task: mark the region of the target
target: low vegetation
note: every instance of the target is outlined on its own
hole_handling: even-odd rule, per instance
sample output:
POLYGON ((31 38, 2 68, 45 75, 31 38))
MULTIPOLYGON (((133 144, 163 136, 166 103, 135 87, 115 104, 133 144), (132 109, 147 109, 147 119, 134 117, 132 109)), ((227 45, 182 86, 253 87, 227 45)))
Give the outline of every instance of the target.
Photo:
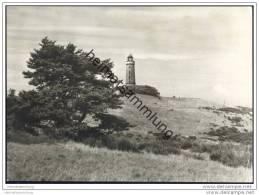
POLYGON ((252 110, 251 108, 243 107, 239 107, 235 108, 231 107, 222 107, 224 108, 220 108, 217 110, 222 111, 228 113, 243 114, 248 114, 253 111, 252 110))
POLYGON ((210 136, 217 136, 219 141, 231 141, 244 144, 252 144, 253 135, 252 132, 241 132, 235 127, 222 126, 214 130, 215 129, 213 129, 208 132, 203 133, 206 134, 210 136))
MULTIPOLYGON (((144 152, 162 155, 168 155, 172 154, 177 155, 183 154, 182 150, 188 150, 194 153, 203 153, 208 154, 211 160, 220 162, 228 166, 239 167, 237 166, 251 167, 252 163, 252 149, 250 144, 242 141, 237 144, 227 142, 213 143, 204 143, 202 142, 194 136, 184 137, 186 136, 176 135, 168 140, 163 139, 160 134, 150 135, 147 137, 142 137, 141 135, 125 134, 122 133, 118 134, 110 134, 110 135, 98 133, 93 130, 89 130, 89 133, 83 135, 80 131, 76 133, 78 137, 74 137, 74 141, 82 143, 91 147, 102 148, 106 148, 111 150, 128 151, 126 152, 140 153, 144 152)), ((7 135, 7 141, 25 144, 48 143, 52 143, 59 142, 64 143, 71 139, 71 134, 67 137, 57 137, 54 139, 45 135, 34 136, 28 133, 10 131, 7 135)), ((192 158, 202 160, 203 158, 194 154, 189 156, 192 158)), ((214 134, 211 130, 209 135, 222 135, 219 131, 215 131, 219 134, 214 134)))
POLYGON ((231 143, 208 144, 207 144, 202 143, 204 144, 193 144, 193 146, 191 149, 192 152, 199 153, 208 153, 211 160, 220 162, 227 166, 236 167, 240 166, 249 167, 251 168, 252 164, 252 147, 247 145, 243 145, 239 144, 239 145, 231 143))
POLYGON ((252 148, 248 146, 236 145, 228 143, 229 144, 222 144, 216 145, 210 149, 210 159, 212 160, 221 162, 226 165, 234 167, 242 166, 247 167, 251 167, 252 165, 252 148))
POLYGON ((136 93, 139 94, 148 95, 160 98, 160 94, 156 88, 146 85, 137 85, 136 88, 136 93))
MULTIPOLYGON (((7 94, 6 122, 7 126, 7 180, 12 181, 108 181, 181 181, 197 182, 208 181, 228 181, 251 181, 252 153, 252 132, 247 130, 243 134, 236 126, 243 124, 243 114, 251 114, 251 109, 245 107, 229 108, 231 107, 218 108, 199 99, 177 98, 160 98, 159 92, 153 87, 145 85, 136 86, 136 91, 154 111, 166 120, 168 127, 173 128, 174 134, 170 139, 165 139, 160 132, 153 132, 153 127, 151 123, 145 123, 141 115, 136 115, 136 109, 111 89, 112 85, 109 81, 104 79, 104 75, 96 70, 85 53, 72 44, 64 46, 58 44, 46 38, 41 41, 39 49, 34 49, 27 63, 28 71, 23 72, 25 78, 30 79, 29 84, 34 86, 34 90, 21 91, 17 94, 11 88, 7 94), (201 139, 200 135, 208 137, 206 141, 201 139), (87 116, 91 116, 91 122, 86 121, 87 116), (231 125, 236 127, 225 126, 225 122, 231 125), (94 120, 97 126, 90 125, 94 120)), ((114 65, 108 59, 101 61, 111 69, 114 65)), ((251 125, 247 125, 242 128, 252 129, 251 125)))
POLYGON ((15 143, 8 143, 7 150, 7 181, 88 181, 92 182, 101 181, 120 181, 137 182, 135 181, 148 182, 237 182, 251 182, 251 169, 242 167, 234 168, 225 166, 220 163, 214 161, 193 159, 187 156, 181 155, 156 155, 149 153, 141 153, 124 152, 99 148, 93 148, 81 143, 68 142, 60 144, 35 144, 27 145, 15 143))
POLYGON ((240 117, 228 117, 228 121, 229 119, 232 123, 236 123, 236 124, 241 122, 242 120, 242 118, 240 117))

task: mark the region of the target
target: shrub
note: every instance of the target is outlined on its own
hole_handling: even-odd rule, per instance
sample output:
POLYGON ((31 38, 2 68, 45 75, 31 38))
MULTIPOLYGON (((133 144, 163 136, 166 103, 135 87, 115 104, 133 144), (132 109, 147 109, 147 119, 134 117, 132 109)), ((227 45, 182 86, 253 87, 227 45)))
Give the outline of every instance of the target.
POLYGON ((134 136, 132 133, 128 133, 128 134, 125 135, 130 138, 134 136))
POLYGON ((122 138, 116 138, 111 136, 105 135, 99 135, 101 136, 93 137, 86 137, 82 140, 80 141, 87 145, 89 145, 92 147, 109 148, 107 149, 115 150, 136 152, 140 152, 139 151, 136 145, 126 139, 122 138))
POLYGON ((192 148, 192 143, 188 141, 185 141, 181 146, 182 149, 186 150, 192 148))
POLYGON ((212 110, 214 110, 214 108, 209 106, 205 106, 203 107, 199 107, 199 109, 212 110))
POLYGON ((181 154, 181 150, 180 147, 165 147, 164 150, 165 153, 169 154, 173 154, 180 155, 181 154))
POLYGON ((31 144, 48 143, 55 143, 55 140, 50 137, 46 135, 38 135, 36 136, 26 132, 17 130, 10 130, 8 131, 7 132, 7 137, 6 141, 9 142, 14 142, 24 144, 31 144))
POLYGON ((138 152, 138 150, 136 146, 129 141, 125 139, 122 139, 118 141, 117 144, 117 149, 123 151, 128 151, 128 152, 130 151, 134 152, 138 152))
POLYGON ((218 136, 220 141, 233 141, 238 143, 247 144, 252 144, 252 133, 250 132, 244 132, 246 133, 239 132, 237 128, 236 127, 232 127, 224 126, 219 128, 215 130, 213 130, 213 129, 207 133, 204 133, 210 136, 218 136))
POLYGON ((117 149, 117 144, 116 139, 112 138, 114 137, 108 136, 104 136, 102 137, 101 138, 101 142, 102 146, 100 147, 107 147, 109 149, 113 149, 113 150, 117 149))
POLYGON ((171 140, 170 142, 169 140, 167 141, 165 140, 159 141, 155 139, 151 140, 147 140, 149 141, 143 143, 138 146, 138 149, 141 150, 151 153, 163 155, 174 154, 181 154, 181 151, 180 144, 175 142, 171 140))
POLYGON ((245 114, 247 114, 252 111, 252 109, 243 107, 234 108, 232 107, 222 107, 224 108, 220 108, 217 110, 222 111, 228 113, 245 114))
POLYGON ((103 143, 102 140, 92 137, 90 137, 86 139, 83 141, 83 143, 92 147, 103 147, 103 143))
POLYGON ((156 88, 146 85, 137 85, 135 91, 136 93, 140 94, 149 95, 153 96, 158 97, 160 98, 160 94, 156 88))
POLYGON ((202 154, 197 154, 199 155, 193 155, 193 158, 199 160, 204 160, 204 157, 200 155, 202 154))
POLYGON ((193 145, 191 149, 192 152, 200 153, 209 152, 211 151, 213 146, 208 144, 200 144, 197 143, 193 144, 193 145))
POLYGON ((241 117, 228 117, 228 121, 229 120, 233 123, 239 123, 243 120, 242 119, 241 117))
POLYGON ((251 153, 250 153, 248 148, 242 148, 238 146, 235 147, 231 144, 220 144, 216 146, 214 150, 211 151, 210 158, 212 160, 221 162, 226 165, 234 167, 242 166, 247 167, 251 167, 252 157, 251 153))
POLYGON ((144 144, 140 144, 138 148, 141 150, 143 150, 149 153, 160 154, 169 154, 168 152, 164 150, 161 146, 152 144, 150 143, 142 143, 144 144))

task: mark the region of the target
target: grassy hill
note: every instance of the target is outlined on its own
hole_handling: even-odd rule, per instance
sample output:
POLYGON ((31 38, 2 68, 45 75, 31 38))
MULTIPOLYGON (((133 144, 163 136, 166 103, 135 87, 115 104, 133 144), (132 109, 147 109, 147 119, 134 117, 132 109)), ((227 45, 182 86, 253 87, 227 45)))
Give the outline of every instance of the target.
MULTIPOLYGON (((138 94, 138 96, 153 112, 157 112, 160 119, 167 124, 168 128, 174 131, 174 136, 168 140, 161 140, 158 132, 154 127, 130 101, 123 97, 125 103, 121 109, 109 110, 105 123, 101 128, 114 130, 102 139, 82 137, 80 143, 72 141, 66 142, 49 141, 47 137, 27 135, 16 133, 8 138, 7 173, 9 181, 19 180, 25 181, 129 181, 184 182, 188 181, 197 182, 248 182, 252 180, 252 118, 251 109, 242 107, 228 108, 196 98, 159 98, 151 96, 138 94)), ((97 125, 90 117, 85 120, 91 122, 93 126, 97 125)))
POLYGON ((7 173, 9 181, 99 181, 125 181, 132 182, 136 181, 147 182, 211 182, 246 182, 251 181, 251 169, 242 167, 236 168, 227 167, 217 162, 206 160, 196 160, 183 155, 170 155, 166 156, 150 154, 146 153, 142 154, 117 151, 112 151, 107 149, 97 148, 92 148, 83 144, 69 142, 65 144, 50 144, 52 145, 43 144, 25 145, 13 143, 8 143, 8 166, 7 173))
MULTIPOLYGON (((160 99, 156 97, 146 95, 136 94, 143 102, 146 105, 154 112, 158 113, 159 118, 167 125, 169 129, 173 130, 177 134, 181 134, 186 136, 190 135, 201 136, 205 136, 201 134, 208 131, 212 128, 223 126, 234 126, 242 132, 245 130, 252 132, 252 117, 248 114, 242 114, 220 111, 220 105, 196 98, 173 98, 163 97, 160 99), (236 117, 241 117, 242 121, 240 125, 236 125, 236 123, 233 123, 230 118, 235 116, 236 117)), ((123 98, 125 103, 122 109, 110 110, 109 109, 109 113, 122 117, 132 125, 134 125, 128 130, 144 134, 148 134, 149 131, 157 131, 151 123, 142 114, 127 98, 123 98)))

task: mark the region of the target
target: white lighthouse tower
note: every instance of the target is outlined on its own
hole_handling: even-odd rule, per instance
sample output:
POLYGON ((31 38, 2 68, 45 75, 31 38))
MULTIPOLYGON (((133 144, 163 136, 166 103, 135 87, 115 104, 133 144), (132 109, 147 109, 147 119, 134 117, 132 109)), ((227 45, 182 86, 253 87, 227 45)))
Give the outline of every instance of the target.
POLYGON ((126 85, 127 85, 129 89, 133 90, 135 93, 135 88, 136 84, 135 79, 135 60, 134 62, 133 57, 131 54, 127 57, 126 66, 126 85))

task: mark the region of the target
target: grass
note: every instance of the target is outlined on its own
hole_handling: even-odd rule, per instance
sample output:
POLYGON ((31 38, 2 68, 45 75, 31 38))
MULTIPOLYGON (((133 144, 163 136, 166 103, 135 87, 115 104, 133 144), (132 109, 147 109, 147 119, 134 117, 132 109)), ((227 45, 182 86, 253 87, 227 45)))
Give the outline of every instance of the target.
POLYGON ((95 136, 83 136, 79 138, 81 139, 76 139, 76 141, 92 147, 103 148, 107 148, 112 150, 129 151, 135 152, 139 152, 139 151, 136 145, 130 141, 125 137, 115 136, 117 137, 115 137, 111 135, 103 135, 99 134, 98 136, 94 135, 95 136))
POLYGON ((220 144, 215 147, 214 148, 210 153, 210 159, 212 160, 221 162, 226 165, 234 167, 237 167, 241 165, 245 167, 251 167, 252 165, 252 157, 251 148, 249 147, 243 147, 239 145, 235 145, 231 144, 227 143, 229 144, 220 144))
POLYGON ((162 155, 177 154, 181 154, 181 151, 179 146, 175 144, 174 146, 173 144, 167 145, 166 143, 162 143, 162 142, 156 144, 154 143, 149 142, 146 142, 142 143, 138 146, 139 150, 144 151, 150 153, 158 154, 162 155))
POLYGON ((136 181, 149 182, 151 181, 162 182, 247 182, 252 181, 252 169, 242 167, 234 168, 225 166, 220 163, 208 160, 193 159, 184 155, 170 155, 164 156, 147 153, 139 153, 125 152, 100 148, 92 148, 83 144, 71 142, 59 144, 35 144, 27 145, 10 142, 7 147, 7 180, 10 181, 125 181, 132 182, 136 181))
MULTIPOLYGON (((161 119, 163 123, 167 125, 168 129, 173 130, 174 134, 180 134, 186 136, 200 136, 201 133, 206 132, 210 128, 212 123, 218 126, 229 126, 233 124, 227 117, 235 115, 231 112, 224 112, 216 109, 220 106, 200 99, 188 98, 169 98, 163 97, 159 100, 158 98, 146 95, 140 94, 136 94, 143 102, 147 106, 151 109, 153 113, 158 113, 159 119, 161 119), (204 107, 205 109, 200 109, 204 107), (217 113, 212 112, 216 111, 217 113)), ((132 125, 128 130, 133 133, 137 132, 145 135, 152 131, 157 132, 156 128, 152 124, 136 107, 132 106, 132 103, 127 100, 127 98, 121 98, 125 103, 121 109, 109 109, 108 112, 113 115, 124 118, 128 123, 132 125)), ((237 116, 242 117, 242 124, 244 125, 243 129, 247 129, 250 133, 252 130, 252 122, 248 116, 249 115, 242 114, 237 116)), ((235 109, 236 110, 241 110, 242 113, 248 113, 239 108, 235 109)))
POLYGON ((208 132, 203 133, 206 134, 210 136, 217 136, 220 141, 233 141, 238 143, 247 144, 252 144, 253 139, 252 134, 252 132, 241 132, 235 127, 222 126, 214 130, 215 129, 213 129, 208 132))
POLYGON ((228 121, 229 120, 233 123, 239 123, 243 120, 242 119, 241 117, 228 117, 228 121))
POLYGON ((142 151, 144 151, 150 153, 165 155, 172 154, 180 154, 181 152, 181 148, 178 142, 173 142, 168 140, 160 139, 156 137, 152 136, 147 137, 143 137, 140 135, 127 134, 123 135, 124 134, 119 134, 117 135, 108 135, 97 137, 85 137, 80 139, 80 143, 81 142, 92 147, 105 148, 107 148, 112 150, 129 151, 138 153, 142 151))
POLYGON ((211 160, 220 162, 225 165, 233 167, 243 166, 244 167, 249 167, 249 169, 252 165, 252 147, 248 145, 237 144, 229 143, 209 144, 199 144, 195 143, 197 144, 193 144, 193 146, 191 149, 192 152, 199 153, 208 153, 211 160))
MULTIPOLYGON (((157 98, 148 95, 136 94, 143 102, 147 106, 151 109, 153 113, 158 113, 159 117, 168 127, 168 129, 172 129, 175 134, 180 133, 187 136, 189 135, 193 135, 197 136, 201 132, 208 128, 210 122, 216 119, 215 123, 220 123, 222 117, 215 116, 215 114, 207 111, 207 110, 198 109, 198 105, 203 105, 203 102, 196 102, 199 100, 187 99, 171 99, 163 98, 160 100, 157 98), (174 111, 168 111, 173 110, 174 111)), ((112 110, 108 110, 110 114, 123 117, 126 120, 133 126, 129 128, 129 131, 134 132, 142 133, 144 135, 151 131, 157 131, 149 120, 135 107, 125 98, 123 100, 125 103, 121 109, 112 110)))
MULTIPOLYGON (((252 161, 252 152, 249 145, 238 144, 240 145, 230 143, 210 144, 202 142, 194 136, 185 137, 180 135, 173 136, 170 140, 166 140, 162 138, 161 134, 153 133, 147 137, 144 137, 140 134, 129 134, 132 136, 128 137, 129 133, 124 134, 120 134, 120 136, 112 135, 101 135, 101 134, 89 136, 80 136, 80 139, 76 139, 77 141, 92 147, 102 148, 106 148, 111 150, 115 150, 131 152, 138 153, 144 152, 156 154, 161 155, 168 155, 172 154, 179 155, 181 154, 183 150, 188 150, 195 153, 205 153, 209 154, 211 160, 220 162, 228 166, 239 167, 237 166, 251 167, 252 161)), ((8 131, 7 142, 13 142, 27 144, 47 143, 49 144, 62 141, 63 143, 69 139, 55 140, 50 138, 44 135, 33 136, 25 132, 19 131, 8 131)), ((194 154, 188 156, 197 159, 202 160, 203 158, 194 154)), ((221 136, 225 134, 220 131, 216 131, 216 135, 221 136)), ((232 129, 233 131, 231 135, 238 132, 236 129, 232 129)), ((214 132, 209 132, 208 135, 215 135, 214 132)), ((235 136, 239 138, 239 136, 235 136)))
MULTIPOLYGON (((243 134, 236 128, 231 128, 225 125, 231 125, 227 112, 223 115, 218 109, 216 114, 211 111, 212 106, 199 99, 175 99, 163 98, 159 100, 151 96, 139 95, 146 105, 150 106, 153 112, 157 112, 161 118, 176 135, 169 140, 159 140, 160 133, 155 130, 152 124, 127 101, 122 109, 110 110, 109 122, 112 115, 119 116, 112 119, 117 123, 121 121, 118 131, 104 137, 97 137, 84 134, 80 134, 78 143, 72 142, 66 143, 67 140, 61 140, 63 144, 53 144, 58 142, 44 135, 35 136, 18 131, 7 131, 8 151, 8 180, 40 180, 89 181, 200 181, 228 181, 250 181, 252 174, 251 164, 252 124, 245 126, 248 132, 243 134), (210 138, 219 138, 213 141, 200 139, 205 131, 210 138), (198 109, 203 106, 209 109, 198 109), (222 120, 226 123, 222 128, 222 120), (213 127, 208 133, 212 125, 213 127)), ((243 121, 245 116, 241 116, 243 121)))
POLYGON ((38 135, 36 136, 26 132, 18 130, 7 130, 7 142, 14 142, 24 144, 31 144, 48 143, 54 143, 58 140, 53 139, 46 135, 38 135))
POLYGON ((220 108, 217 110, 222 111, 228 113, 243 114, 248 114, 253 111, 252 110, 251 108, 243 107, 234 108, 232 107, 222 107, 224 108, 220 108))

